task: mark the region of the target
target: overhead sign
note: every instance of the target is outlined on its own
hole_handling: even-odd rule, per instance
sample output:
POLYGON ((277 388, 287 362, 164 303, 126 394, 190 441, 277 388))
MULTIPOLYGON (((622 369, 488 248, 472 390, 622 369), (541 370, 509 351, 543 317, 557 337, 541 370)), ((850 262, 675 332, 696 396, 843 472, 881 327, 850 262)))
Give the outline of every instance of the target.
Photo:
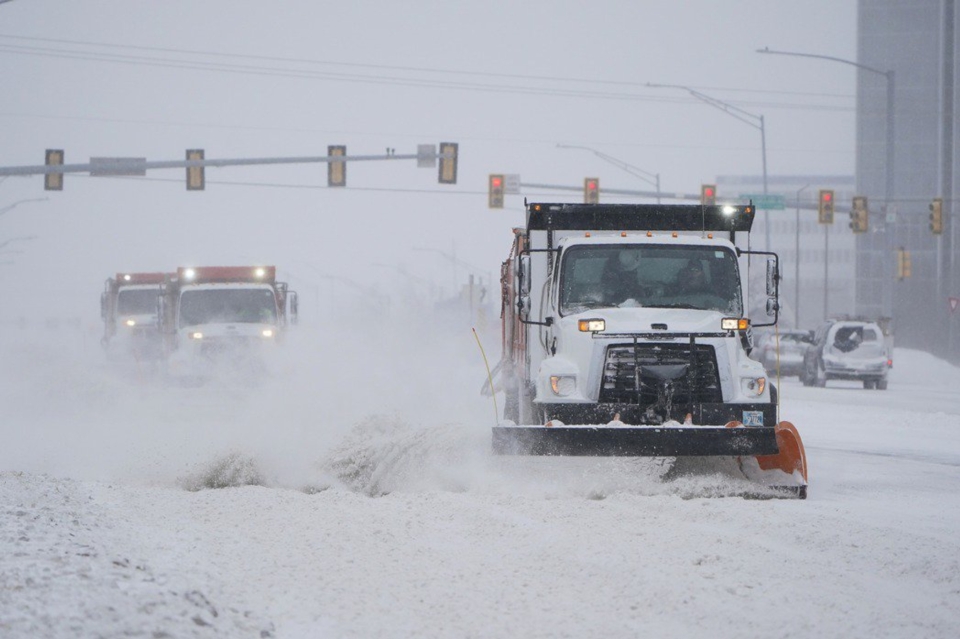
POLYGON ((146 176, 146 158, 104 157, 90 157, 90 176, 146 176))
POLYGON ((504 174, 504 192, 507 194, 512 194, 519 195, 521 187, 520 174, 504 174))
POLYGON ((785 196, 778 194, 751 194, 740 194, 740 199, 752 201, 753 205, 758 209, 781 210, 785 210, 785 196))

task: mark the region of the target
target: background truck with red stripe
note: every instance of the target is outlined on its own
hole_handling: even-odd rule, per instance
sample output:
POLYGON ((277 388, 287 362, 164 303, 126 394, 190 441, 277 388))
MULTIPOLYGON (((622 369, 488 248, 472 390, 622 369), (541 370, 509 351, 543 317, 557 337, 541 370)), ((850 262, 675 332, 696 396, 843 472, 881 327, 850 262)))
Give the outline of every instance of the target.
POLYGON ((162 286, 160 305, 160 325, 169 372, 173 375, 203 375, 210 372, 220 363, 228 367, 245 364, 260 368, 265 354, 270 352, 283 338, 289 326, 297 322, 298 296, 283 282, 277 281, 275 266, 206 266, 202 267, 180 267, 174 276, 166 278, 162 286))
POLYGON ((101 297, 101 315, 104 325, 101 343, 110 356, 123 357, 132 356, 137 359, 155 359, 161 355, 161 341, 158 326, 158 303, 161 287, 167 274, 160 272, 127 272, 107 279, 101 297))

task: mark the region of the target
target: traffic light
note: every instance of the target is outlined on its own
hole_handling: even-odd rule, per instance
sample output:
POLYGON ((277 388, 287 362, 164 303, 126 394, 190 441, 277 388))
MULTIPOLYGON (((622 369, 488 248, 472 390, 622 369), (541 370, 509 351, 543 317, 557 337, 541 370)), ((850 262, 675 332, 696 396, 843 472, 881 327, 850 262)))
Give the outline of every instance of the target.
POLYGON ((850 221, 849 225, 854 233, 862 233, 867 231, 869 226, 868 218, 869 214, 867 203, 867 198, 864 196, 855 196, 853 199, 853 205, 850 214, 850 221))
POLYGON ((834 191, 830 189, 821 189, 819 192, 819 202, 818 209, 819 215, 818 220, 820 224, 833 224, 834 218, 834 191))
MULTIPOLYGON (((345 161, 331 160, 328 163, 328 187, 346 187, 346 168, 345 161)), ((327 153, 329 157, 335 157, 346 156, 346 146, 342 145, 330 145, 327 153)))
POLYGON ((901 280, 911 277, 911 262, 910 253, 902 247, 897 250, 897 277, 901 280))
POLYGON ((943 229, 943 214, 942 210, 943 202, 942 198, 936 198, 929 204, 930 212, 930 229, 933 234, 938 235, 942 233, 943 229))
MULTIPOLYGON (((44 176, 44 190, 54 190, 59 191, 63 190, 63 173, 46 173, 44 176)), ((64 164, 64 150, 55 150, 47 149, 45 155, 45 166, 60 166, 64 164)))
POLYGON ((458 143, 447 143, 441 142, 439 147, 441 156, 439 163, 439 175, 438 180, 440 184, 456 184, 457 177, 458 143))
MULTIPOLYGON (((205 190, 205 166, 188 166, 186 169, 186 190, 205 190)), ((204 160, 205 156, 204 150, 200 149, 188 149, 186 152, 186 161, 199 160, 204 160)))
POLYGON ((589 204, 595 204, 599 203, 599 178, 585 178, 584 183, 584 203, 589 204))
POLYGON ((701 187, 701 202, 702 206, 712 206, 716 204, 716 185, 712 184, 703 184, 701 187))
POLYGON ((488 208, 504 208, 504 175, 500 174, 490 174, 488 182, 488 208))

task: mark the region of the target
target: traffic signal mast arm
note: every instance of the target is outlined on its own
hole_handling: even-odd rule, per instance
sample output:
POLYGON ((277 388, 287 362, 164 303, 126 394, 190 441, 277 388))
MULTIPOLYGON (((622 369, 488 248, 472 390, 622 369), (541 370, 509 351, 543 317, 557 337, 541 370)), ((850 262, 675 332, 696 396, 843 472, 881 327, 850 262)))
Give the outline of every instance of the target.
MULTIPOLYGON (((149 161, 145 158, 123 157, 90 158, 88 163, 67 164, 63 162, 64 150, 47 150, 44 165, 0 167, 0 177, 11 176, 43 175, 48 176, 70 173, 87 173, 104 176, 144 176, 147 170, 157 169, 218 167, 343 162, 395 160, 417 160, 420 167, 435 167, 437 159, 441 161, 441 183, 455 183, 456 169, 448 164, 457 160, 458 146, 453 143, 441 143, 441 152, 437 153, 435 145, 421 145, 417 153, 407 154, 388 153, 373 155, 337 155, 246 158, 192 159, 149 161)), ((195 149, 190 152, 194 158, 202 158, 203 150, 195 149)))

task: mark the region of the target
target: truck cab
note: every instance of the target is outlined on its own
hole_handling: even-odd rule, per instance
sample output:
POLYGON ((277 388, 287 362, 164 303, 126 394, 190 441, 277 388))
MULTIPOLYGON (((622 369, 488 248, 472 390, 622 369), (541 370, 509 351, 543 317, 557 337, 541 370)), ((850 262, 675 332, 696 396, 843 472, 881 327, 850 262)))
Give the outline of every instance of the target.
POLYGON ((776 451, 773 429, 778 420, 776 398, 762 365, 748 356, 750 345, 749 291, 746 269, 766 270, 766 298, 757 326, 774 324, 778 310, 776 256, 743 247, 756 210, 750 206, 528 204, 526 228, 514 229, 514 245, 502 269, 504 339, 498 386, 506 394, 503 428, 495 431, 495 446, 546 447, 560 454, 592 454, 577 450, 622 426, 642 426, 628 437, 622 433, 612 436, 619 454, 766 454, 776 451), (672 425, 689 427, 683 437, 644 427, 672 425), (552 435, 511 427, 543 424, 554 427, 552 435), (720 432, 730 426, 743 426, 737 434, 720 432), (586 425, 611 427, 583 429, 557 427, 586 425))
POLYGON ((219 362, 255 361, 265 349, 271 349, 283 338, 288 325, 296 322, 298 301, 296 293, 288 290, 287 283, 276 281, 276 271, 274 266, 235 267, 180 267, 174 277, 164 282, 160 310, 160 321, 171 372, 183 369, 193 372, 219 362))
POLYGON ((161 343, 158 325, 158 307, 161 285, 167 275, 161 272, 127 272, 107 279, 101 297, 101 317, 104 323, 104 331, 101 342, 109 355, 120 357, 132 356, 138 359, 159 357, 161 353, 161 343))

